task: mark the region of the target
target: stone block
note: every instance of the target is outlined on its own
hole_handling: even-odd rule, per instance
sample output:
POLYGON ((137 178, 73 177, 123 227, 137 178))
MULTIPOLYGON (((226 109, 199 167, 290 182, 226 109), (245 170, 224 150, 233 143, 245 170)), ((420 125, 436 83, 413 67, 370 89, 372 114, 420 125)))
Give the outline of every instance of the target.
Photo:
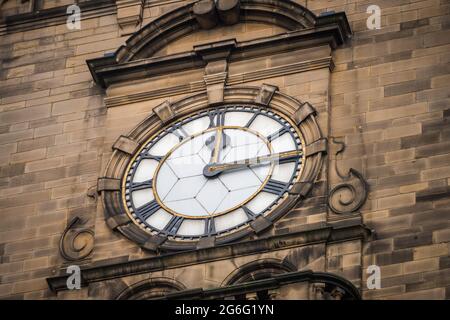
POLYGON ((16 153, 11 155, 11 163, 25 162, 29 162, 42 159, 46 157, 46 152, 48 151, 44 148, 40 148, 42 149, 36 149, 29 151, 22 152, 16 153))
POLYGON ((438 243, 440 244, 436 244, 425 246, 417 247, 413 249, 413 254, 414 260, 418 260, 442 256, 448 256, 449 254, 449 245, 446 243, 438 243))
POLYGON ((422 131, 422 125, 419 123, 415 123, 417 124, 412 124, 406 125, 387 128, 385 131, 385 138, 387 139, 391 139, 398 138, 420 134, 422 131))
POLYGON ((450 177, 450 167, 440 167, 442 168, 437 168, 425 170, 421 172, 421 177, 423 181, 427 181, 440 179, 448 177, 450 177))
POLYGON ((410 193, 408 194, 404 194, 393 196, 378 199, 377 201, 378 209, 382 210, 383 209, 393 208, 407 206, 415 204, 415 195, 414 193, 410 193))
POLYGON ((450 242, 450 230, 448 229, 444 229, 442 230, 438 230, 433 232, 433 243, 437 243, 450 242))
POLYGON ((438 270, 439 268, 439 259, 437 258, 432 258, 428 259, 425 259, 416 261, 406 262, 403 265, 403 269, 405 274, 414 273, 419 273, 429 271, 438 270))
POLYGON ((48 169, 60 167, 63 163, 63 157, 55 157, 57 158, 52 158, 39 160, 26 163, 25 168, 25 173, 33 172, 37 171, 46 170, 48 169))

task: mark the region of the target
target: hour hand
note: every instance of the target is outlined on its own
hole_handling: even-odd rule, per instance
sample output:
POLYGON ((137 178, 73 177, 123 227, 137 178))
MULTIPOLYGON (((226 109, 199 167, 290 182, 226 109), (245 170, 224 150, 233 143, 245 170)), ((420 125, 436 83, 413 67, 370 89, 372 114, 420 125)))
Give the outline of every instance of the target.
POLYGON ((204 167, 203 174, 206 177, 213 177, 225 171, 232 171, 241 169, 245 168, 249 166, 256 166, 265 164, 270 163, 275 161, 286 160, 292 158, 296 158, 302 155, 301 151, 295 150, 286 152, 278 153, 241 160, 220 164, 215 163, 211 163, 204 167))
POLYGON ((205 145, 210 149, 211 149, 211 155, 210 164, 215 163, 218 161, 220 150, 224 149, 229 145, 230 141, 230 137, 229 137, 224 133, 222 128, 221 130, 220 128, 216 131, 216 135, 211 136, 205 141, 205 145))

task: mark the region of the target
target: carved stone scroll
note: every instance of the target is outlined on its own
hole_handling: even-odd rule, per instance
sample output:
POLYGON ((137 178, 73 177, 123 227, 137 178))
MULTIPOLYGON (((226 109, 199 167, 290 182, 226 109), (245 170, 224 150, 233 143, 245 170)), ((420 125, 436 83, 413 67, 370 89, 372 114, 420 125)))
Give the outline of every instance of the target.
POLYGON ((94 232, 87 228, 77 228, 77 224, 82 224, 81 217, 75 216, 69 223, 61 236, 59 245, 60 253, 63 258, 68 261, 74 261, 81 260, 89 256, 93 250, 94 244, 94 232))
MULTIPOLYGON (((361 208, 367 199, 368 186, 362 175, 356 170, 351 167, 346 175, 341 174, 337 166, 337 161, 335 158, 335 169, 336 173, 342 182, 333 187, 329 193, 328 202, 329 207, 334 213, 341 214, 346 214, 355 212, 361 208)), ((345 145, 341 142, 336 142, 333 138, 333 142, 341 146, 335 153, 336 156, 345 150, 345 145)))

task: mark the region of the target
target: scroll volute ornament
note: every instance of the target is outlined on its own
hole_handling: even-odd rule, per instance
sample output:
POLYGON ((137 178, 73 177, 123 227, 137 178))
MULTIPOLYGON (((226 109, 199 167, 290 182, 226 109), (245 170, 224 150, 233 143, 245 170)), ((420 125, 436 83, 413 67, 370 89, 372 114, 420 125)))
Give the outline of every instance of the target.
POLYGON ((68 261, 74 261, 81 260, 89 256, 93 250, 94 244, 94 232, 87 228, 78 226, 84 224, 81 218, 76 215, 68 224, 61 236, 59 245, 60 253, 63 258, 68 261))
MULTIPOLYGON (((348 214, 353 213, 360 209, 364 204, 367 198, 368 190, 368 186, 361 173, 351 167, 347 174, 343 175, 338 168, 337 163, 337 159, 335 159, 335 171, 337 175, 341 180, 341 182, 333 187, 329 193, 328 202, 329 207, 334 213, 341 214, 348 214)), ((333 138, 333 142, 340 147, 335 153, 335 157, 345 150, 345 144, 337 141, 333 138)))

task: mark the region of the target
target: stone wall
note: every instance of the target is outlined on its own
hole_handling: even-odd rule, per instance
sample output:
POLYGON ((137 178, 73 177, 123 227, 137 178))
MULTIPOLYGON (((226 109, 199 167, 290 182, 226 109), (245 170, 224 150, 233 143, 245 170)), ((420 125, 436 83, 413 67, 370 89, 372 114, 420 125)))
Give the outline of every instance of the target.
MULTIPOLYGON (((329 137, 346 143, 345 151, 336 156, 336 166, 343 172, 355 167, 367 180, 370 188, 368 200, 361 210, 364 223, 375 231, 375 238, 361 247, 359 240, 326 247, 326 271, 341 274, 361 286, 365 299, 450 298, 449 244, 450 240, 450 144, 449 115, 450 3, 446 0, 400 0, 388 1, 342 0, 336 1, 310 0, 298 2, 317 14, 327 11, 345 11, 354 33, 352 40, 332 53, 335 66, 331 74, 327 68, 309 72, 244 83, 248 85, 259 85, 264 82, 277 85, 282 92, 312 103, 319 112, 320 125, 329 137), (365 286, 366 268, 373 264, 381 266, 381 290, 367 290, 365 286), (366 7, 374 3, 381 7, 382 30, 368 30, 366 7)), ((173 100, 189 94, 155 98, 150 101, 107 108, 104 99, 121 93, 120 88, 112 88, 106 93, 94 83, 85 61, 115 51, 126 39, 118 25, 116 13, 91 14, 82 21, 82 30, 68 30, 64 23, 56 23, 37 29, 30 27, 13 31, 3 28, 0 38, 0 298, 36 299, 77 297, 67 292, 57 296, 48 289, 46 278, 56 275, 68 264, 59 254, 60 237, 68 223, 75 216, 82 217, 83 225, 95 231, 95 246, 92 254, 80 263, 86 267, 153 256, 108 228, 104 221, 103 209, 96 197, 95 187, 111 154, 111 146, 118 136, 127 132, 145 118, 152 108, 167 99, 173 100)), ((167 46, 159 54, 173 53, 191 49, 193 45, 231 37, 250 39, 283 32, 279 27, 250 24, 196 33, 167 46)), ((326 205, 326 171, 311 198, 276 224, 276 230, 324 221, 329 210, 326 205)), ((149 1, 143 11, 143 25, 187 1, 149 1)), ((246 72, 258 65, 232 65, 229 72, 246 72)), ((88 298, 89 291, 84 289, 78 297, 88 298)), ((217 283, 204 279, 206 287, 217 283)), ((195 79, 195 75, 187 74, 180 77, 195 79)), ((338 178, 330 174, 331 183, 338 178)), ((168 270, 166 274, 181 272, 168 270)))
POLYGON ((364 298, 411 299, 415 298, 442 299, 450 297, 449 242, 450 237, 449 185, 450 165, 449 122, 450 36, 449 23, 450 3, 445 1, 339 1, 340 5, 334 6, 338 1, 307 1, 316 13, 325 9, 338 11, 345 10, 352 25, 354 36, 348 47, 336 50, 334 55, 336 67, 331 76, 331 131, 333 136, 342 138, 348 146, 337 164, 343 168, 353 167, 359 169, 367 179, 370 187, 369 198, 362 210, 364 222, 376 232, 376 240, 366 244, 363 253, 363 269, 372 264, 381 266, 382 290, 364 291, 364 298), (367 30, 365 8, 372 3, 381 7, 383 29, 376 31, 367 30))

